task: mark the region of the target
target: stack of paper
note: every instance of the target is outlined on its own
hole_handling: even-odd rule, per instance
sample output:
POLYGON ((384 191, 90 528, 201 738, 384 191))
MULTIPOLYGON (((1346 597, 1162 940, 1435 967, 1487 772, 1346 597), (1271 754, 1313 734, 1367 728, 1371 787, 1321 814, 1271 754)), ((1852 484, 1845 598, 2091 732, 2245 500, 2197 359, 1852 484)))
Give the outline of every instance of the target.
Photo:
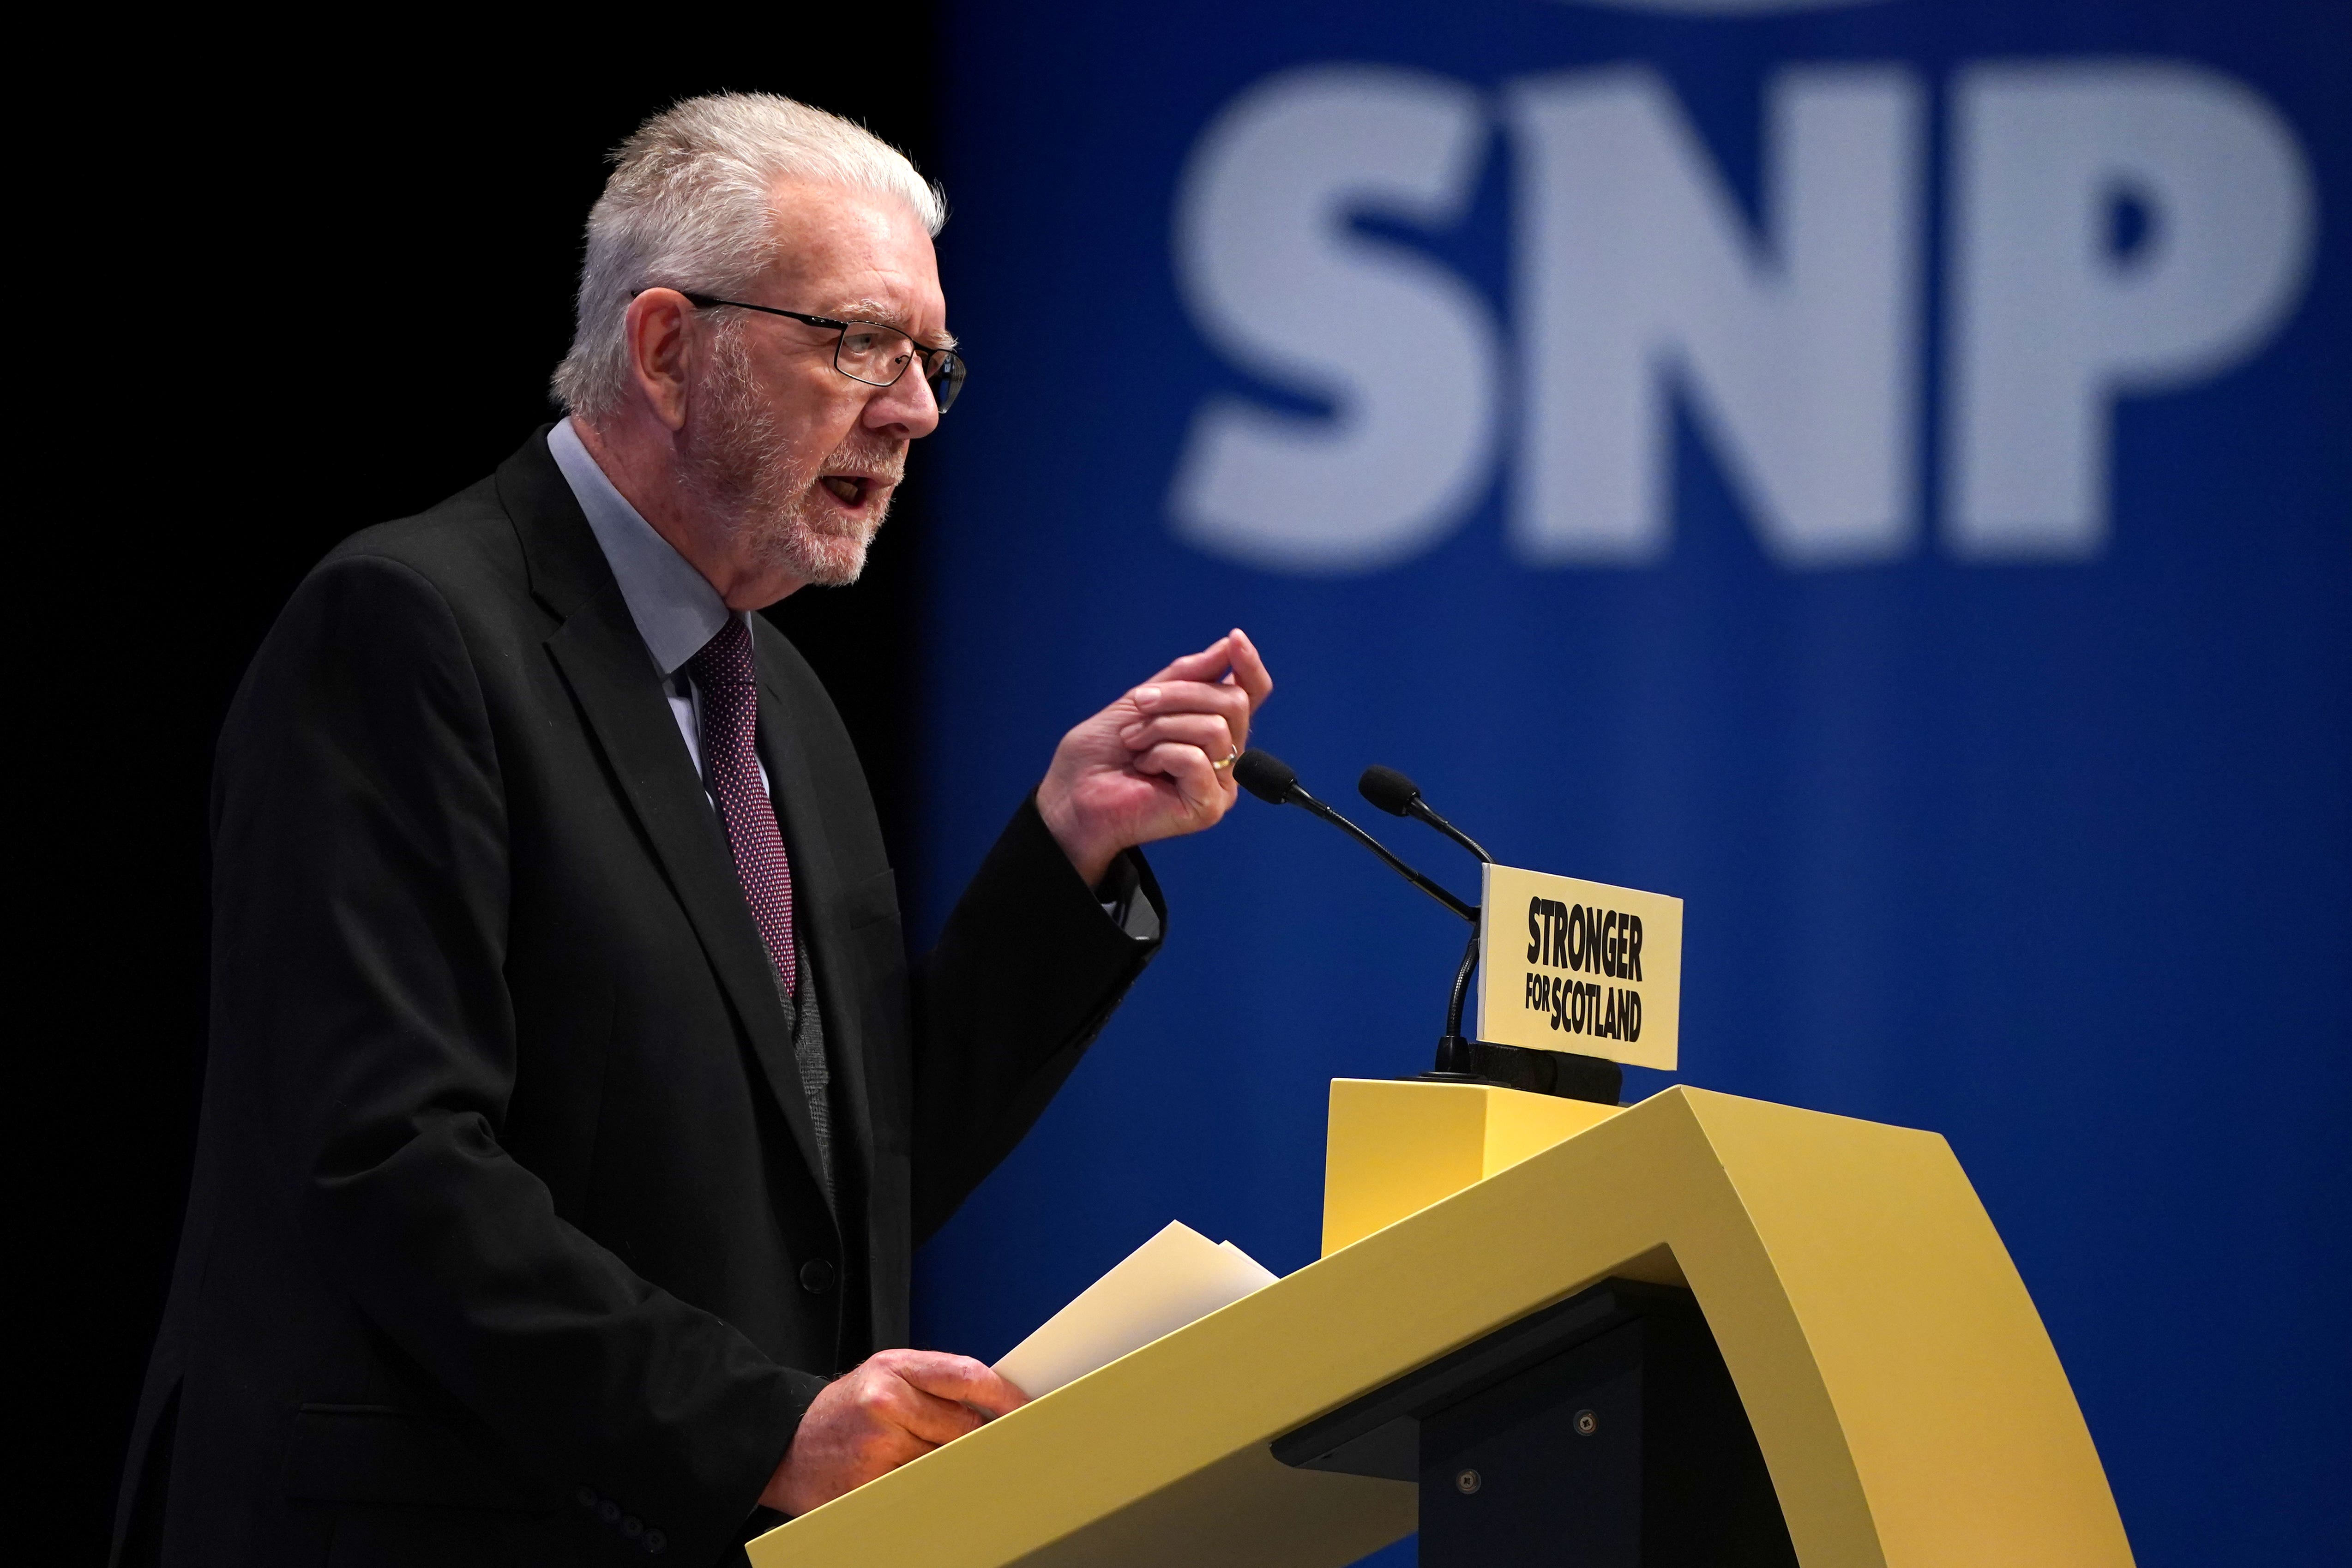
POLYGON ((1228 1241, 1215 1245, 1181 1222, 1172 1222, 1084 1291, 999 1362, 994 1370, 1034 1399, 1276 1281, 1276 1277, 1228 1241))

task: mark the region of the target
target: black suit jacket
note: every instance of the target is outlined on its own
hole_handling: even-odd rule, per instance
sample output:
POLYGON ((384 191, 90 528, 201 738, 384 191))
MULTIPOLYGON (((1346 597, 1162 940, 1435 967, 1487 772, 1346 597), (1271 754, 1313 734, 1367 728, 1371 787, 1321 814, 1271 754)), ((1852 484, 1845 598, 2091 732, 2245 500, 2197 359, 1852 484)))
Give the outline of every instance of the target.
POLYGON ((194 1185, 173 1291, 143 1396, 118 1531, 155 1538, 171 1563, 714 1561, 731 1556, 802 1413, 830 1375, 907 1337, 910 1255, 1032 1124, 1152 951, 1114 925, 1024 803, 953 912, 937 950, 909 968, 886 851, 848 736, 805 662, 756 616, 760 743, 780 811, 834 1067, 838 1219, 818 1180, 809 1111, 760 937, 649 654, 541 432, 488 478, 427 513, 348 539, 299 586, 245 678, 219 741, 214 797, 215 948, 210 1047, 194 1185))

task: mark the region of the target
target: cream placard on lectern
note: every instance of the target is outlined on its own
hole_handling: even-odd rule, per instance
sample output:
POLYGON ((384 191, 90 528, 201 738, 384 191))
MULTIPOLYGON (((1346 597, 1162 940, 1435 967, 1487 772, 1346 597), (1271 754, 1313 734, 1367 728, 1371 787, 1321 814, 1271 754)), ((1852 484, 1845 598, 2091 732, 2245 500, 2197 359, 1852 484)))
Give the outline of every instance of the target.
POLYGON ((1679 898, 1489 863, 1483 878, 1477 1038, 1498 1044, 1566 1051, 1669 1071, 1677 1067, 1683 908, 1679 898))

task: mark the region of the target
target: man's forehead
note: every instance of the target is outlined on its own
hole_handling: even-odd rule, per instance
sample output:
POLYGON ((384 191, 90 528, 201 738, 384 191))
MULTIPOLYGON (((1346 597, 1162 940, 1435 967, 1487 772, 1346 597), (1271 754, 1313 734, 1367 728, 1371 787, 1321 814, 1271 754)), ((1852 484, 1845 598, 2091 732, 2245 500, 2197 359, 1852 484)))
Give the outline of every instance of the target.
POLYGON ((915 333, 935 346, 951 346, 954 340, 939 319, 942 308, 930 238, 911 210, 894 198, 856 188, 787 183, 777 188, 772 206, 782 243, 775 263, 778 281, 801 292, 807 302, 790 306, 842 318, 877 321, 915 333))

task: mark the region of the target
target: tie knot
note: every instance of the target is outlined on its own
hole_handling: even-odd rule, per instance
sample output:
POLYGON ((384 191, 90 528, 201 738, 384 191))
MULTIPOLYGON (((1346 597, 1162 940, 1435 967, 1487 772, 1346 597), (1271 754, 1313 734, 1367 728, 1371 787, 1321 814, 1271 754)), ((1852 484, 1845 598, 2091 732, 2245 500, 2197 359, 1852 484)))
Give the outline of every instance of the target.
POLYGON ((718 685, 750 685, 753 679, 751 634, 745 618, 730 613, 719 630, 687 662, 689 672, 696 683, 707 688, 718 685))

